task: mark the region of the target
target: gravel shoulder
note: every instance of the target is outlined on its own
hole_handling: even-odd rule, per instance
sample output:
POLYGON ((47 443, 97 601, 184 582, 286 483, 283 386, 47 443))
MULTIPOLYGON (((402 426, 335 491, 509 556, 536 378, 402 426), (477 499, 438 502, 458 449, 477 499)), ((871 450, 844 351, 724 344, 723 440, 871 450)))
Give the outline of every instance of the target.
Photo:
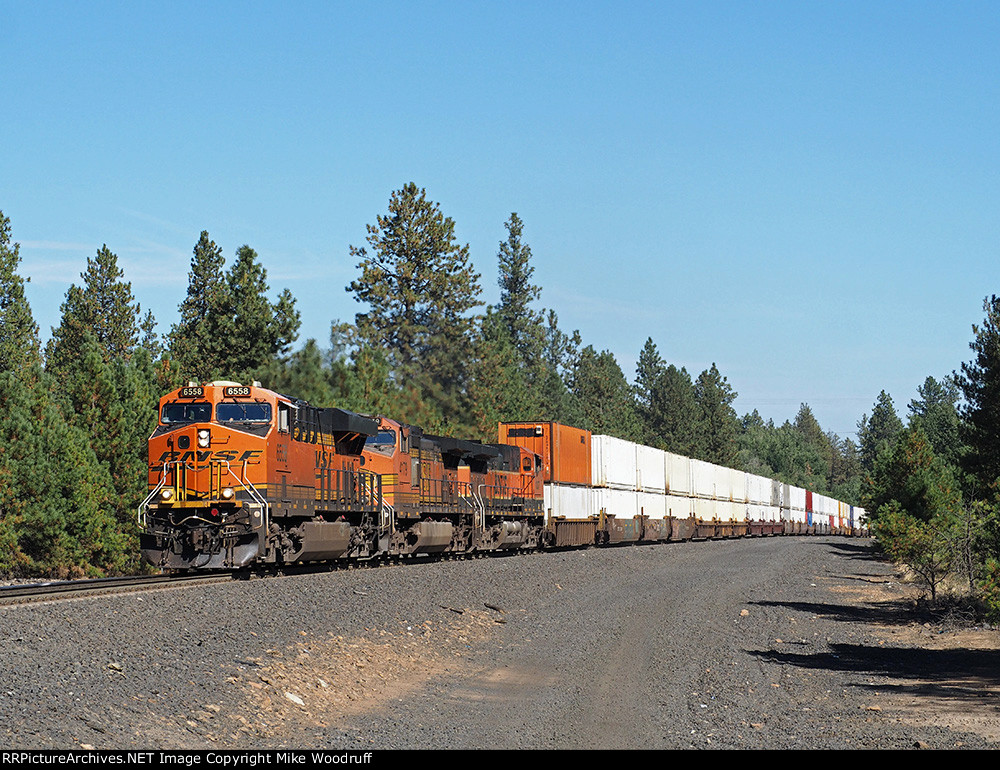
POLYGON ((944 632, 911 622, 909 591, 890 566, 872 558, 869 541, 819 537, 747 539, 552 553, 453 562, 419 563, 0 608, 0 744, 13 748, 128 748, 567 749, 992 748, 1000 741, 1000 634, 976 629, 944 632))

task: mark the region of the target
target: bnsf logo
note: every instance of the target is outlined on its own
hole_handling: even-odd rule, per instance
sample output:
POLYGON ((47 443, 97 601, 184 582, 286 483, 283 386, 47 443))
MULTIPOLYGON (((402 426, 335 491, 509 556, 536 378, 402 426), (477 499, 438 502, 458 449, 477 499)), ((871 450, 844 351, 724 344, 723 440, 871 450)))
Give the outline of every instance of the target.
POLYGON ((224 450, 213 452, 209 450, 202 451, 187 451, 183 453, 175 451, 165 451, 156 462, 161 463, 172 461, 196 461, 200 463, 210 462, 240 462, 252 460, 262 455, 263 450, 248 450, 241 453, 237 450, 224 450))

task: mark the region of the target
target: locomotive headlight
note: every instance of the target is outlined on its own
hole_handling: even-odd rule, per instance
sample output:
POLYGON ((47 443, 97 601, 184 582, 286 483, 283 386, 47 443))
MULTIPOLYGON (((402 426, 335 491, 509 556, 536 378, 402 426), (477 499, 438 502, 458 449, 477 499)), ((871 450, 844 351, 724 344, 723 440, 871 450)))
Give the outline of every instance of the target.
POLYGON ((199 429, 197 436, 197 441, 199 448, 208 448, 210 441, 210 433, 208 429, 199 429))
POLYGON ((227 500, 232 500, 234 496, 234 491, 231 487, 227 487, 222 489, 221 494, 222 499, 227 500))
POLYGON ((169 489, 163 489, 160 494, 161 501, 165 502, 169 502, 173 497, 173 491, 169 489))

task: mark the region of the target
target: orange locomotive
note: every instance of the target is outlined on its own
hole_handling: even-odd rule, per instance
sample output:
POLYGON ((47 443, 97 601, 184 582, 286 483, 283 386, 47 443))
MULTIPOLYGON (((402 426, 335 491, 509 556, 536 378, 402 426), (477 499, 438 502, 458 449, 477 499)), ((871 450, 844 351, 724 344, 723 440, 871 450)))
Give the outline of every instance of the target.
POLYGON ((381 476, 385 511, 392 522, 390 538, 384 549, 389 553, 467 552, 539 547, 544 532, 543 483, 540 456, 520 447, 488 444, 425 434, 418 428, 380 417, 378 435, 368 439, 364 452, 365 468, 381 476))
POLYGON ((159 425, 149 440, 149 494, 139 509, 142 553, 152 565, 171 570, 240 568, 255 564, 281 564, 405 554, 478 551, 540 547, 544 531, 543 484, 540 457, 525 449, 425 435, 419 428, 336 409, 323 409, 260 387, 228 382, 183 387, 161 398, 159 425))

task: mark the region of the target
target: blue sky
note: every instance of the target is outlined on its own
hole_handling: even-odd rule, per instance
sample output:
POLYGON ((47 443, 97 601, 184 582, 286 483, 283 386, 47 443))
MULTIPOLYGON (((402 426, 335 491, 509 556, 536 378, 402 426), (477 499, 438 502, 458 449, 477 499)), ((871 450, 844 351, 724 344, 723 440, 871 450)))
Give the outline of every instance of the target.
POLYGON ((305 337, 326 343, 332 319, 349 320, 361 308, 344 289, 358 274, 347 248, 364 244, 365 226, 386 210, 390 192, 413 180, 456 222, 457 238, 470 246, 487 302, 497 301, 496 252, 512 210, 523 219, 545 307, 555 309, 565 330, 579 329, 586 344, 613 351, 630 380, 644 340, 652 336, 664 358, 696 374, 715 362, 740 395, 735 407, 783 422, 808 401, 824 428, 849 435, 884 387, 902 413, 926 375, 945 376, 970 357, 968 345, 985 296, 998 291, 1000 159, 1000 5, 988 2, 544 2, 28 3, 0 0, 4 64, 0 71, 0 208, 11 220, 35 317, 47 337, 67 289, 103 243, 117 254, 142 308, 153 310, 163 334, 175 323, 194 244, 205 229, 230 258, 244 242, 257 250, 275 293, 286 286, 298 297, 305 337))

